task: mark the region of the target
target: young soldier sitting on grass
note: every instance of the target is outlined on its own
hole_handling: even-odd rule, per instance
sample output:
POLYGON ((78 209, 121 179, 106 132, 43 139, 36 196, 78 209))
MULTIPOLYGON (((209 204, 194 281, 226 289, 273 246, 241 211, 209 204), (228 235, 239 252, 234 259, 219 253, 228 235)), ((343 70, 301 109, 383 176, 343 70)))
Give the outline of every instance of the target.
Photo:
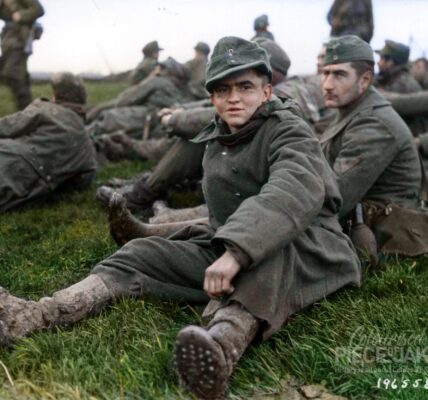
POLYGON ((361 274, 358 258, 348 237, 342 233, 337 217, 341 202, 335 179, 323 155, 317 138, 302 118, 291 99, 282 101, 271 95, 271 69, 267 54, 258 44, 234 37, 225 37, 217 43, 207 69, 206 87, 217 112, 215 120, 199 134, 196 140, 205 143, 203 190, 210 214, 210 225, 192 225, 167 238, 153 237, 132 240, 111 256, 96 265, 89 276, 76 284, 35 302, 16 298, 3 289, 0 293, 0 332, 2 342, 6 344, 38 330, 60 324, 70 324, 99 311, 113 300, 125 297, 151 297, 195 303, 209 303, 203 315, 212 317, 207 327, 187 326, 179 332, 176 345, 176 363, 181 385, 200 398, 213 399, 222 398, 235 365, 256 335, 266 340, 281 327, 291 315, 349 284, 359 285, 361 274))

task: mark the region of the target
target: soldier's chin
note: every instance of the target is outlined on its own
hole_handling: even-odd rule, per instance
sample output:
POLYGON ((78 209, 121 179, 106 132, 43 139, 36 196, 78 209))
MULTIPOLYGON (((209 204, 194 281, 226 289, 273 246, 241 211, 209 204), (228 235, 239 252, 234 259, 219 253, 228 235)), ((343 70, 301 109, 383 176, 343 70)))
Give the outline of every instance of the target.
POLYGON ((325 107, 330 108, 338 107, 337 106, 338 104, 336 99, 328 99, 328 98, 324 100, 325 104, 325 107))

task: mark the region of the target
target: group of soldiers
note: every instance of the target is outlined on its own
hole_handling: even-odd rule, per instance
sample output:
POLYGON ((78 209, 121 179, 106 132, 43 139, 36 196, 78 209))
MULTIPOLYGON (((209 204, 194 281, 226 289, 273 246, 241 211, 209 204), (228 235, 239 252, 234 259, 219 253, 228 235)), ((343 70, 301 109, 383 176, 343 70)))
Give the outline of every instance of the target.
POLYGON ((219 39, 209 60, 210 46, 197 42, 194 58, 184 65, 171 58, 159 63, 160 45, 155 41, 143 46, 143 60, 130 75, 131 85, 114 99, 89 111, 84 125, 83 108, 87 95, 81 82, 70 74, 61 74, 52 81, 53 101, 37 100, 23 111, 0 120, 0 149, 7 174, 1 178, 2 212, 68 186, 86 187, 94 174, 97 151, 110 160, 131 157, 160 160, 152 172, 131 181, 98 188, 96 196, 110 208, 111 234, 121 247, 110 257, 99 262, 85 279, 36 302, 18 298, 0 288, 0 342, 5 345, 44 328, 74 323, 124 297, 150 297, 207 305, 203 316, 211 318, 207 326, 187 326, 179 332, 175 348, 176 366, 181 385, 200 399, 222 399, 235 365, 251 343, 271 337, 293 314, 347 285, 360 286, 363 262, 378 263, 377 253, 416 255, 428 252, 428 214, 424 206, 428 196, 424 164, 428 151, 426 116, 428 108, 426 60, 409 69, 409 47, 388 39, 379 53, 379 74, 374 74, 375 58, 369 43, 373 30, 372 13, 368 30, 349 22, 344 33, 339 31, 347 3, 360 4, 355 11, 359 15, 371 8, 371 2, 335 1, 328 18, 335 36, 322 45, 317 64, 317 73, 309 77, 287 77, 291 61, 269 31, 266 14, 255 19, 256 35, 251 41, 230 36, 219 39), (155 223, 143 222, 131 213, 147 210, 175 184, 201 180, 205 205, 183 212, 170 211, 155 223))

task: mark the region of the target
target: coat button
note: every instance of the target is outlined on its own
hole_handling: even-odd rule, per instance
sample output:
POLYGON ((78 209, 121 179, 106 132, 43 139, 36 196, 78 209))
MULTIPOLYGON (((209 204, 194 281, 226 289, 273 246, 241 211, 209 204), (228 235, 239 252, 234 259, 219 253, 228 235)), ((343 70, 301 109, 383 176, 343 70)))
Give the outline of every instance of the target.
POLYGON ((235 195, 237 197, 241 197, 241 193, 240 192, 236 192, 235 195))
POLYGON ((232 172, 236 174, 237 172, 238 174, 238 169, 236 167, 232 167, 232 172))
POLYGON ((228 152, 224 151, 220 154, 225 155, 227 155, 227 153, 228 152))

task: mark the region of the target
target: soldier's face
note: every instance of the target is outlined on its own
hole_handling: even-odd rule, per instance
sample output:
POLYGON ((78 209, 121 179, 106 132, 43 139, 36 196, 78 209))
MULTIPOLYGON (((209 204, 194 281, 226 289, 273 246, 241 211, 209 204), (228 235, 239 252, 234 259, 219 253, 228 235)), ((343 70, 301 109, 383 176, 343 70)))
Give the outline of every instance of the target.
POLYGON ((377 64, 380 72, 384 72, 392 69, 395 65, 394 61, 388 57, 382 56, 381 56, 377 64))
POLYGON ((411 67, 411 72, 414 77, 421 83, 423 83, 426 77, 428 71, 427 66, 427 65, 423 60, 419 60, 419 61, 414 62, 411 67))
POLYGON ((341 64, 335 64, 324 66, 322 76, 322 85, 325 102, 325 106, 328 108, 342 108, 349 105, 355 101, 366 91, 370 84, 371 80, 371 73, 365 73, 359 76, 354 68, 351 67, 351 63, 343 63, 341 64))
POLYGON ((272 92, 272 86, 264 81, 254 70, 245 70, 224 79, 217 83, 212 92, 211 96, 211 100, 216 110, 220 117, 229 127, 232 133, 237 131, 248 122, 259 106, 269 100, 272 92))

